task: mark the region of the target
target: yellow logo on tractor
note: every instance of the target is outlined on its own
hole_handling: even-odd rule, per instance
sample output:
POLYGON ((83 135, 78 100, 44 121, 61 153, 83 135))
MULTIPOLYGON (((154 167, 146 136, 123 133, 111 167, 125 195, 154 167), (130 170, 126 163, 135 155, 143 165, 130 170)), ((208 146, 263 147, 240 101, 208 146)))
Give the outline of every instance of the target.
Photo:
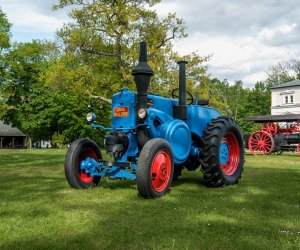
POLYGON ((115 108, 114 109, 114 117, 127 117, 129 114, 129 108, 127 107, 117 107, 115 108))

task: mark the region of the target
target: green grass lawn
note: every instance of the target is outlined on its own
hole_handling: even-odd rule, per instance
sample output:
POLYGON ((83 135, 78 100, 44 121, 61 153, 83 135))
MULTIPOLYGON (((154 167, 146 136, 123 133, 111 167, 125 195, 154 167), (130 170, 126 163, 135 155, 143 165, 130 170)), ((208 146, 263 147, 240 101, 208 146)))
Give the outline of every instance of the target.
POLYGON ((292 155, 257 157, 247 155, 242 179, 238 185, 215 189, 204 187, 202 180, 202 175, 199 170, 195 172, 184 172, 179 181, 173 183, 170 193, 160 199, 152 200, 145 200, 137 195, 135 181, 112 181, 102 179, 98 188, 86 190, 74 190, 69 187, 64 176, 63 165, 65 150, 0 150, 0 200, 0 249, 149 249, 300 249, 300 157, 292 155))

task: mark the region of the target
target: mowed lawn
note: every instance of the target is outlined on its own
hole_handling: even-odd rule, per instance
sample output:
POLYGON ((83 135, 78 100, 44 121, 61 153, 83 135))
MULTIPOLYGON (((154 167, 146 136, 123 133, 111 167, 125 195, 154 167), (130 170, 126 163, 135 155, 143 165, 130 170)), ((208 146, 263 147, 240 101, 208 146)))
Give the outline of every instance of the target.
POLYGON ((160 199, 152 200, 145 200, 137 195, 135 181, 114 181, 102 179, 98 188, 86 190, 76 190, 69 187, 64 176, 63 166, 65 150, 0 150, 0 249, 300 249, 300 156, 292 155, 257 157, 247 154, 244 172, 240 184, 223 188, 208 188, 203 185, 202 176, 199 169, 194 172, 184 172, 179 181, 173 183, 170 193, 160 199))

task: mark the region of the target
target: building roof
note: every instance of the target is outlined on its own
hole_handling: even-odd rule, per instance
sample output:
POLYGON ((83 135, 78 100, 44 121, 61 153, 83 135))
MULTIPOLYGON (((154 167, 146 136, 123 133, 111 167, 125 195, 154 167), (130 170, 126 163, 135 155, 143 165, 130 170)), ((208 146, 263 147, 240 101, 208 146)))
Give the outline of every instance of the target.
POLYGON ((1 120, 0 123, 0 136, 12 136, 25 137, 26 135, 22 133, 19 129, 9 126, 11 125, 4 124, 1 120))
POLYGON ((300 121, 300 114, 287 114, 283 115, 273 115, 255 116, 249 116, 244 118, 245 121, 253 121, 256 123, 273 122, 296 122, 300 121))
POLYGON ((291 87, 300 86, 300 80, 295 80, 285 83, 272 87, 270 88, 273 89, 282 88, 291 87))

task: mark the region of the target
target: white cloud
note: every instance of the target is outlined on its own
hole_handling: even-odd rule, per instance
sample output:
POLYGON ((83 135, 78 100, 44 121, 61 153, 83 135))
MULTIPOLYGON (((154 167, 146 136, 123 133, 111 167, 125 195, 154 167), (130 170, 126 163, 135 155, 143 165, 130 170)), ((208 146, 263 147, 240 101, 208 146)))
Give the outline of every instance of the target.
POLYGON ((195 33, 189 37, 179 42, 175 43, 175 49, 181 54, 189 53, 196 50, 201 55, 213 54, 211 61, 209 63, 209 71, 213 77, 216 77, 220 79, 227 79, 231 82, 238 80, 242 80, 247 85, 253 85, 256 81, 263 80, 267 77, 265 73, 267 71, 269 66, 279 61, 288 60, 290 56, 287 50, 288 49, 268 46, 260 42, 256 38, 248 36, 239 37, 222 35, 218 36, 205 36, 205 34, 195 33))
POLYGON ((179 17, 183 18, 188 29, 189 37, 184 40, 175 43, 175 49, 182 54, 198 51, 202 55, 214 54, 209 64, 209 71, 213 77, 221 79, 228 79, 230 83, 236 80, 241 80, 248 86, 253 86, 256 81, 264 80, 266 77, 266 72, 270 65, 274 65, 279 62, 299 57, 300 53, 298 46, 300 38, 299 26, 297 24, 300 20, 299 12, 300 8, 297 0, 291 0, 287 3, 283 1, 257 0, 247 0, 243 1, 237 0, 224 1, 212 0, 204 0, 200 1, 194 0, 185 1, 175 0, 162 0, 161 6, 158 10, 159 14, 163 15, 169 11, 176 11, 179 17))
POLYGON ((257 36, 258 40, 262 41, 266 41, 268 42, 273 40, 274 39, 282 37, 280 36, 285 36, 290 34, 294 31, 297 26, 296 22, 292 24, 286 24, 276 27, 272 28, 268 27, 264 28, 259 32, 257 36))
POLYGON ((8 15, 8 19, 9 18, 13 20, 13 25, 17 27, 19 28, 17 29, 24 29, 28 32, 32 31, 38 31, 49 32, 54 33, 57 29, 57 28, 61 27, 63 23, 66 20, 62 19, 59 19, 55 17, 45 15, 37 13, 30 9, 26 9, 20 10, 16 9, 14 12, 13 16, 8 15))
POLYGON ((25 36, 22 40, 30 40, 37 37, 30 37, 31 33, 32 34, 44 34, 46 38, 47 34, 50 34, 54 38, 55 31, 61 27, 68 19, 67 14, 61 11, 53 12, 51 9, 52 5, 57 1, 52 0, 48 1, 37 1, 33 0, 29 1, 11 0, 0 0, 0 6, 7 15, 8 20, 13 24, 12 29, 13 33, 21 33, 25 36), (29 37, 26 37, 28 33, 29 37))
MULTIPOLYGON (((164 16, 171 12, 176 12, 178 17, 183 18, 190 37, 175 43, 175 49, 182 54, 198 51, 200 55, 214 54, 209 64, 209 71, 212 76, 222 80, 227 79, 231 82, 238 80, 243 80, 247 86, 252 86, 256 81, 263 80, 270 65, 293 58, 300 58, 299 42, 300 38, 300 28, 298 24, 300 20, 300 9, 299 0, 280 1, 272 0, 230 0, 226 1, 216 0, 190 0, 186 1, 178 0, 164 0, 155 7, 160 16, 164 16)), ((62 24, 68 20, 67 13, 70 9, 65 9, 54 12, 50 8, 58 0, 0 0, 0 5, 12 23, 14 36, 20 41, 29 40, 36 38, 54 38, 55 32, 62 24)))

